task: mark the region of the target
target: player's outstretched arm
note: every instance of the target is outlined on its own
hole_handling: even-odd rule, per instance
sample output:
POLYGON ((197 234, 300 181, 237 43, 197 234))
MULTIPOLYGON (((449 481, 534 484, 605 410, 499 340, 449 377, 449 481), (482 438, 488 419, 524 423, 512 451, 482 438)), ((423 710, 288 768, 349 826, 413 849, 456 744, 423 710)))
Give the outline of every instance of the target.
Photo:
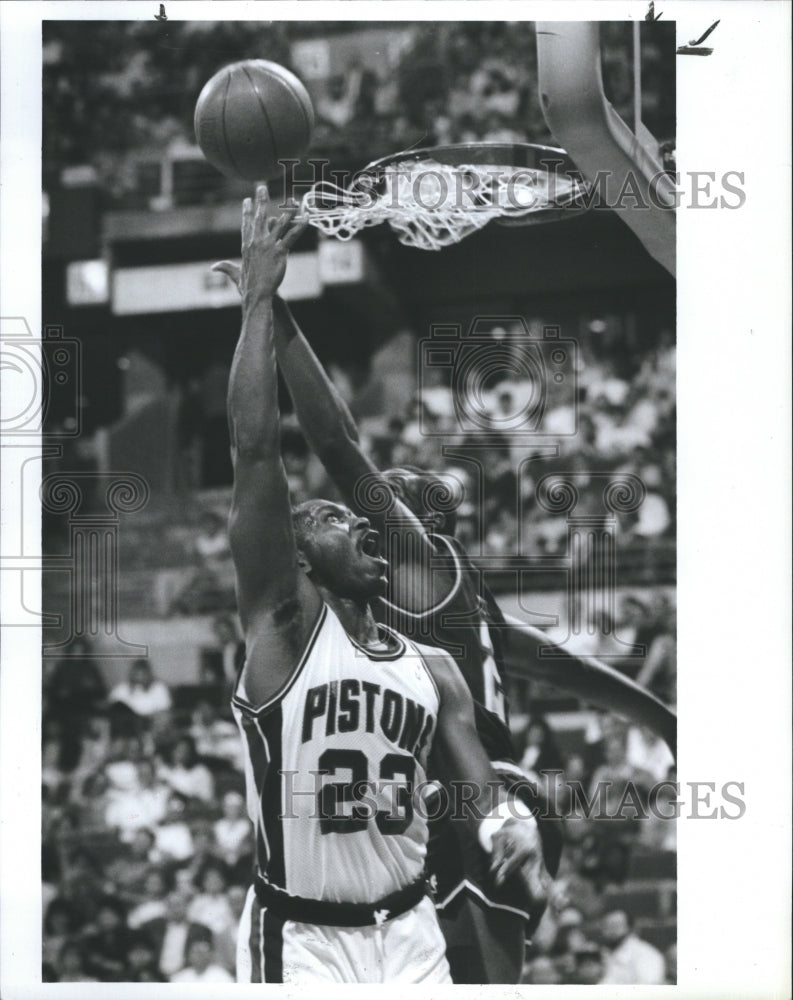
MULTIPOLYGON (((358 430, 347 406, 316 356, 285 301, 276 294, 273 299, 274 340, 277 360, 292 397, 301 427, 311 448, 324 464, 330 476, 349 502, 353 498, 356 484, 365 477, 377 474, 378 470, 361 448, 358 430)), ((241 291, 241 269, 229 262, 214 266, 229 275, 241 291)))
POLYGON ((455 811, 455 821, 472 822, 477 826, 480 843, 492 855, 490 871, 497 886, 513 875, 520 876, 531 910, 542 909, 546 903, 551 880, 544 862, 544 849, 537 818, 517 799, 506 792, 481 744, 475 724, 473 700, 463 677, 451 657, 437 650, 427 650, 426 661, 438 687, 441 702, 433 751, 434 768, 447 785, 455 811))
POLYGON ((506 614, 507 628, 502 628, 509 663, 525 677, 542 681, 572 694, 591 705, 612 712, 649 729, 664 740, 676 758, 677 722, 675 714, 654 695, 619 672, 594 658, 575 656, 557 647, 558 656, 541 656, 541 648, 554 645, 544 633, 506 614))
MULTIPOLYGON (((320 598, 300 568, 293 532, 287 481, 280 454, 280 437, 275 350, 273 338, 273 296, 283 277, 289 250, 303 227, 294 223, 291 211, 268 219, 267 188, 257 189, 255 205, 247 198, 243 206, 242 239, 242 265, 238 275, 242 304, 242 326, 230 373, 228 411, 234 480, 229 527, 231 548, 235 566, 240 617, 246 633, 247 656, 245 683, 249 700, 259 704, 279 685, 278 671, 289 672, 318 610, 320 598)), ((215 266, 226 271, 227 261, 215 266)))

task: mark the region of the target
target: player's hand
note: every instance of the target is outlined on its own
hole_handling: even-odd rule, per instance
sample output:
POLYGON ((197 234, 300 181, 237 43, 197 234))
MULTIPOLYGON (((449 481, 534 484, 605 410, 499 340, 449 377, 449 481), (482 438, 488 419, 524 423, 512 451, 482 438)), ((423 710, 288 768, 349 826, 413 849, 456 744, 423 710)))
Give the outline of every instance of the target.
POLYGON ((542 844, 536 821, 532 818, 514 818, 507 819, 493 835, 492 859, 490 869, 495 885, 500 886, 512 875, 517 874, 523 884, 532 908, 543 906, 547 901, 552 880, 545 867, 542 850, 542 844))
POLYGON ((244 307, 273 296, 283 280, 289 251, 306 227, 306 220, 295 220, 297 206, 293 205, 277 216, 268 216, 269 200, 266 185, 260 185, 256 192, 255 202, 249 198, 244 200, 242 216, 242 266, 237 265, 230 261, 223 261, 214 265, 212 269, 227 274, 236 285, 241 295, 244 307))

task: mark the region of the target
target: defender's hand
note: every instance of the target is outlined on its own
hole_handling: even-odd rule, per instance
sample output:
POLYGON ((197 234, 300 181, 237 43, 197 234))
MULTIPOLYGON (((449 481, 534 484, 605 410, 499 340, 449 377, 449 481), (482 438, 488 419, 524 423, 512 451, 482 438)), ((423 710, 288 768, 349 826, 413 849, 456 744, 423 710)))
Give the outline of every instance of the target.
POLYGON ((214 265, 212 269, 227 274, 238 287, 245 307, 263 299, 272 297, 283 280, 289 251, 306 227, 306 220, 295 221, 297 206, 290 206, 277 217, 268 218, 268 192, 265 184, 257 187, 255 203, 249 198, 244 200, 242 218, 242 266, 237 265, 230 261, 223 261, 214 265))
POLYGON ((542 845, 536 821, 532 818, 510 818, 493 834, 492 860, 490 870, 496 885, 500 887, 510 875, 518 873, 533 906, 544 905, 547 901, 549 891, 552 880, 545 867, 542 851, 542 845))

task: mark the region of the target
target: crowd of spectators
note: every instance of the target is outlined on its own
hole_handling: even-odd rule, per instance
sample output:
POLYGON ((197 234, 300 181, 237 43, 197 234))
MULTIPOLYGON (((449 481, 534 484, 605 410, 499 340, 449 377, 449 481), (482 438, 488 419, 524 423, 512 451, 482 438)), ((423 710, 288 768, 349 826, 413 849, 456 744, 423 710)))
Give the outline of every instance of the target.
POLYGON ((361 150, 361 134, 368 136, 362 148, 394 151, 414 144, 429 145, 456 142, 549 140, 549 135, 536 98, 536 55, 532 24, 454 24, 450 23, 410 32, 395 64, 381 63, 377 70, 362 54, 352 58, 344 70, 316 86, 315 102, 318 122, 314 145, 318 149, 344 146, 361 150))
MULTIPOLYGON (((392 152, 410 146, 484 141, 508 143, 529 141, 554 145, 539 105, 535 24, 528 22, 447 23, 413 30, 402 45, 396 62, 366 60, 361 52, 350 59, 344 71, 333 75, 318 86, 315 99, 318 123, 314 146, 332 148, 345 145, 358 150, 370 144, 392 152)), ((674 145, 675 114, 674 91, 674 33, 656 24, 645 30, 641 45, 642 87, 642 113, 644 124, 667 148, 674 145)), ((630 24, 615 22, 601 25, 602 71, 606 95, 623 118, 632 123, 634 109, 632 40, 630 24)))
POLYGON ((524 965, 522 983, 536 985, 672 985, 676 984, 676 943, 671 943, 662 951, 636 934, 630 915, 623 910, 612 910, 603 915, 596 925, 584 916, 578 907, 562 905, 558 910, 557 932, 550 947, 534 948, 534 955, 524 965))
MULTIPOLYGON (((132 661, 125 682, 109 685, 102 660, 80 639, 45 671, 42 782, 43 971, 44 981, 231 982, 234 972, 236 931, 253 869, 253 830, 245 809, 241 742, 229 710, 230 675, 239 662, 240 646, 231 624, 219 618, 217 658, 224 675, 205 670, 192 685, 171 686, 144 660, 132 661)), ((632 927, 632 908, 618 895, 628 890, 636 856, 674 858, 674 824, 645 809, 650 786, 673 775, 669 753, 649 734, 600 713, 581 714, 582 728, 574 745, 541 715, 525 715, 516 704, 514 732, 524 770, 552 796, 563 814, 566 849, 550 905, 528 953, 526 982, 664 982, 664 963, 659 952, 632 927), (575 782, 589 801, 595 801, 599 787, 609 787, 603 809, 588 815, 573 791, 575 782), (645 814, 619 808, 626 786, 634 785, 645 814)), ((661 903, 644 901, 644 923, 656 929, 670 918, 661 903)))
MULTIPOLYGON (((228 710, 229 685, 219 671, 204 670, 193 685, 173 689, 153 672, 148 660, 132 661, 126 680, 109 687, 101 663, 84 641, 78 640, 45 672, 42 785, 44 942, 43 971, 45 981, 232 982, 236 932, 252 869, 252 827, 245 811, 240 739, 228 710)), ((220 620, 218 658, 224 666, 225 622, 220 620)))
MULTIPOLYGON (((676 502, 675 344, 670 332, 645 332, 632 344, 624 332, 611 336, 605 320, 589 320, 594 329, 579 337, 576 378, 558 389, 546 376, 545 397, 533 411, 539 385, 515 379, 488 386, 477 403, 482 423, 489 421, 487 448, 481 448, 481 426, 467 433, 459 420, 459 402, 450 385, 426 386, 400 410, 357 412, 358 397, 389 398, 374 374, 356 391, 340 380, 336 388, 345 395, 360 427, 361 442, 379 468, 412 466, 447 474, 458 499, 457 535, 473 556, 520 556, 537 565, 542 559, 570 557, 570 518, 597 519, 612 534, 622 580, 638 585, 673 581, 676 502), (564 497, 567 486, 576 497, 575 506, 555 509, 549 498, 564 497), (611 499, 634 493, 634 504, 608 506, 611 485, 611 499), (447 445, 456 446, 451 458, 444 452, 447 445)), ((233 573, 226 529, 228 485, 202 498, 196 483, 175 493, 171 507, 125 520, 119 537, 125 573, 120 583, 133 589, 123 600, 127 610, 139 600, 130 573, 139 572, 145 616, 190 615, 234 611, 233 573)), ((293 502, 318 496, 339 497, 317 458, 311 453, 292 412, 283 413, 282 455, 293 502)), ((69 551, 68 519, 44 515, 45 548, 51 554, 69 551)), ((656 649, 645 671, 660 677, 674 653, 669 643, 656 649)), ((587 622, 589 636, 613 635, 615 621, 587 622)), ((670 608, 658 614, 668 619, 665 630, 675 632, 670 608)), ((71 458, 57 465, 72 471, 71 458)), ((595 656, 611 650, 584 650, 595 656)), ((560 587, 559 580, 537 586, 560 587)))
MULTIPOLYGON (((376 65, 361 52, 352 56, 343 70, 313 84, 317 123, 313 150, 369 152, 368 159, 413 146, 477 142, 533 142, 555 145, 539 106, 535 26, 529 22, 448 23, 410 32, 395 64, 381 59, 376 65)), ((675 37, 661 37, 664 30, 654 25, 653 38, 646 32, 642 44, 642 111, 644 123, 668 151, 674 147, 674 76, 668 71, 675 37)), ((603 78, 607 96, 626 121, 633 121, 633 75, 631 41, 624 24, 603 24, 601 34, 603 78)))

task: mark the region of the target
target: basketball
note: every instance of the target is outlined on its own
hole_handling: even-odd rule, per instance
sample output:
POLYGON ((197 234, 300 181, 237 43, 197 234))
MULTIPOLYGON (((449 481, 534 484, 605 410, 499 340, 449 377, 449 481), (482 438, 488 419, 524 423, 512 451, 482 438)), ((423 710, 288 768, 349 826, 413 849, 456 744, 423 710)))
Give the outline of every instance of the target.
POLYGON ((279 161, 298 158, 310 143, 314 122, 314 112, 310 97, 301 81, 290 71, 273 62, 258 59, 238 62, 222 68, 203 87, 195 107, 194 126, 197 142, 209 163, 228 176, 251 181, 272 179, 279 174, 279 161))

